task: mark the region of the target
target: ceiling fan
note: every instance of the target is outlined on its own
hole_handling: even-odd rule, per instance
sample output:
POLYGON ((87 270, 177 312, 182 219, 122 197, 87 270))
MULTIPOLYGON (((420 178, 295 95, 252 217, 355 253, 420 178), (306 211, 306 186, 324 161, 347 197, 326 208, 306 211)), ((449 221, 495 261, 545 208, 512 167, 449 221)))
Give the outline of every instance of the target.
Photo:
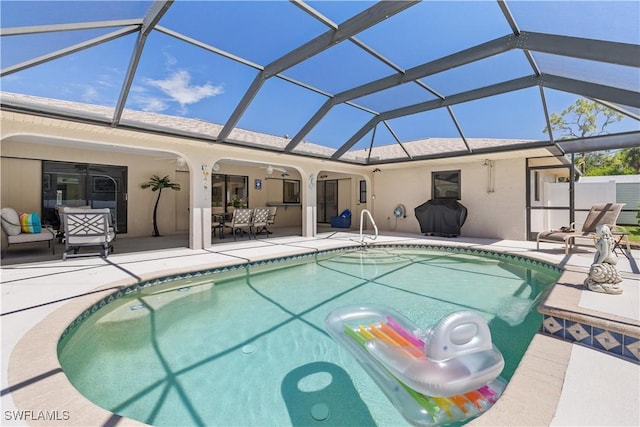
POLYGON ((281 172, 285 174, 289 172, 286 169, 278 167, 275 167, 271 165, 267 165, 269 166, 260 166, 260 168, 265 169, 266 169, 266 173, 270 175, 275 171, 277 171, 281 172))
POLYGON ((170 164, 175 164, 178 168, 182 168, 186 167, 186 161, 184 158, 180 157, 158 157, 153 159, 153 160, 166 162, 170 164))

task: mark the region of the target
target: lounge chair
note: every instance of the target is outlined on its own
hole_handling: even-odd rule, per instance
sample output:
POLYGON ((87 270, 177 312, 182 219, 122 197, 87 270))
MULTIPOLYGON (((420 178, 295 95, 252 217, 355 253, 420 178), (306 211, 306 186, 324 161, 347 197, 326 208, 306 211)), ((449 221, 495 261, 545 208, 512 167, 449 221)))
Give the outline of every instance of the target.
POLYGON ((55 247, 52 243, 56 235, 54 230, 42 226, 40 232, 23 232, 21 227, 19 214, 12 208, 2 208, 0 212, 2 233, 4 234, 3 238, 7 243, 7 250, 0 253, 0 258, 4 258, 8 250, 9 246, 24 243, 47 242, 50 249, 52 249, 52 254, 55 254, 55 247))
POLYGON ((565 254, 568 254, 571 248, 576 245, 576 239, 586 239, 595 242, 596 234, 596 227, 599 225, 608 225, 613 230, 617 229, 616 222, 624 203, 609 203, 593 205, 589 212, 580 231, 575 230, 575 223, 573 223, 566 229, 545 231, 537 234, 537 247, 538 251, 540 242, 564 243, 565 247, 565 254))
POLYGON ((113 249, 111 242, 115 239, 116 235, 115 230, 112 224, 111 212, 108 208, 98 209, 82 209, 65 207, 63 210, 63 218, 65 234, 65 250, 63 254, 63 261, 68 257, 101 255, 105 259, 113 249), (80 247, 100 247, 102 251, 91 253, 79 253, 80 247))

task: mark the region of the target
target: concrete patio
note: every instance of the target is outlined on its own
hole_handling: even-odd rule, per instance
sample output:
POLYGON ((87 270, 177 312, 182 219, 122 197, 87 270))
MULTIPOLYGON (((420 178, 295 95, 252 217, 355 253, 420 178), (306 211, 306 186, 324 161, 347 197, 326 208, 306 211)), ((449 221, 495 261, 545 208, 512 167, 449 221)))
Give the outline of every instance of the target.
MULTIPOLYGON (((334 230, 319 233, 315 238, 287 235, 291 230, 282 230, 269 237, 216 240, 216 244, 204 250, 188 250, 186 236, 170 236, 158 238, 118 239, 115 252, 106 259, 95 257, 71 259, 63 262, 57 247, 54 258, 46 248, 30 256, 14 248, 7 254, 2 267, 2 393, 3 425, 138 425, 135 421, 123 419, 95 406, 74 389, 60 370, 56 352, 56 344, 61 333, 87 306, 122 286, 142 280, 176 273, 358 244, 357 234, 334 230), (67 411, 68 419, 56 421, 24 420, 14 415, 16 410, 37 411, 67 411)), ((473 421, 472 425, 640 425, 640 364, 545 334, 537 333, 502 398, 487 414, 473 421)), ((622 295, 604 295, 584 290, 582 284, 593 258, 593 250, 578 250, 566 258, 560 245, 546 244, 537 252, 533 242, 465 238, 445 239, 386 232, 377 242, 399 244, 428 244, 482 248, 534 258, 560 265, 566 271, 539 308, 544 313, 564 313, 570 318, 588 318, 629 335, 640 337, 640 251, 634 250, 631 258, 619 257, 618 268, 624 278, 622 295)), ((637 359, 640 355, 637 345, 631 349, 637 359)))

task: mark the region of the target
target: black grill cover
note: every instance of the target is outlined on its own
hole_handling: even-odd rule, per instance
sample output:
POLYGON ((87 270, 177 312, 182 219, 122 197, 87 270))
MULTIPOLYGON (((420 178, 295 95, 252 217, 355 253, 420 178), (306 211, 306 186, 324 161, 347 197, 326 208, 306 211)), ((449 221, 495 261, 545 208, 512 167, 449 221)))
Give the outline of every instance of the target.
POLYGON ((420 225, 421 232, 427 235, 433 235, 451 237, 459 236, 461 228, 465 221, 467 216, 467 208, 454 199, 432 199, 419 206, 414 209, 415 215, 420 225))

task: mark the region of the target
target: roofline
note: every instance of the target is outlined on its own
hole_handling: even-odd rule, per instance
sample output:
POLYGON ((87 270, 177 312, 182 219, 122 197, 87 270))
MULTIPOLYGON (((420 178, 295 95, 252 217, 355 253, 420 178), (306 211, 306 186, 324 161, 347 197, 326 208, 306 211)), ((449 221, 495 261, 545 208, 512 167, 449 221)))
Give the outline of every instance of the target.
MULTIPOLYGON (((419 161, 473 156, 474 155, 510 152, 539 148, 546 148, 555 156, 563 154, 556 145, 547 141, 533 141, 498 147, 476 149, 472 152, 467 151, 440 153, 402 158, 384 159, 370 158, 364 161, 359 161, 352 159, 333 159, 328 155, 305 152, 286 152, 282 149, 268 147, 237 140, 227 140, 221 143, 214 135, 209 138, 201 134, 196 134, 185 131, 164 129, 151 126, 144 127, 132 124, 121 123, 116 127, 118 129, 154 135, 181 138, 211 144, 227 145, 275 153, 281 153, 304 158, 312 158, 350 165, 362 166, 407 163, 419 161)), ((54 112, 41 107, 21 105, 14 103, 7 104, 4 100, 0 100, 0 110, 33 115, 39 117, 63 120, 114 129, 108 117, 103 118, 78 115, 78 111, 70 110, 54 112)), ((640 135, 640 131, 633 134, 640 135)))

